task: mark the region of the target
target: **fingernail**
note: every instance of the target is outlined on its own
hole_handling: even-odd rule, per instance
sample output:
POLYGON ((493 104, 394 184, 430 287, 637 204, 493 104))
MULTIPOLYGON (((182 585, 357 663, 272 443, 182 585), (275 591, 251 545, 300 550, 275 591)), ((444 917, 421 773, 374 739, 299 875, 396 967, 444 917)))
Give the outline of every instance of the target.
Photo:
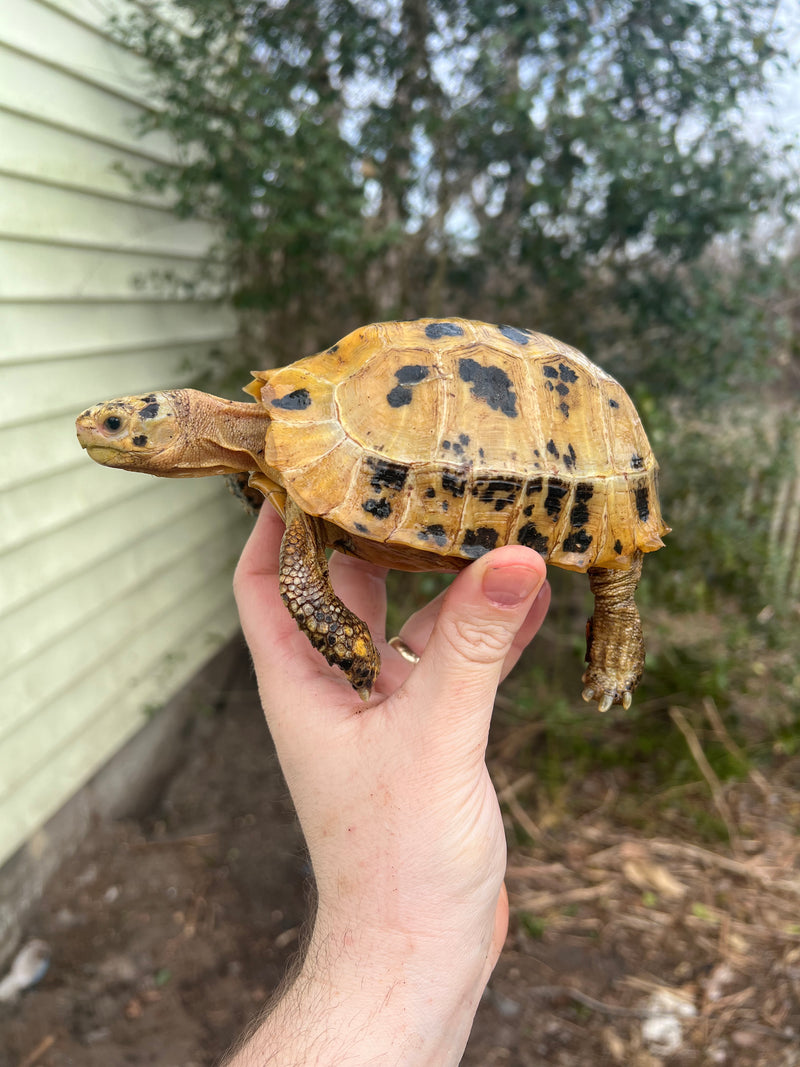
POLYGON ((542 583, 539 575, 527 567, 517 564, 501 567, 488 567, 483 579, 483 590, 486 597, 496 605, 504 607, 514 606, 524 600, 537 590, 542 583))

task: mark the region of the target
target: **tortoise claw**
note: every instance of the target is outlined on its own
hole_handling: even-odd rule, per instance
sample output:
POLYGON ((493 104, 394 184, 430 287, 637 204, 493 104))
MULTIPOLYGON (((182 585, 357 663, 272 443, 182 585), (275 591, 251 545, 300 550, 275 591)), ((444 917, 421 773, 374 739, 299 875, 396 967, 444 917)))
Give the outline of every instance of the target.
POLYGON ((609 710, 614 703, 621 704, 626 711, 631 707, 632 701, 632 692, 626 691, 620 695, 590 686, 586 686, 582 691, 582 697, 585 702, 590 703, 597 699, 598 703, 598 710, 603 713, 609 710))

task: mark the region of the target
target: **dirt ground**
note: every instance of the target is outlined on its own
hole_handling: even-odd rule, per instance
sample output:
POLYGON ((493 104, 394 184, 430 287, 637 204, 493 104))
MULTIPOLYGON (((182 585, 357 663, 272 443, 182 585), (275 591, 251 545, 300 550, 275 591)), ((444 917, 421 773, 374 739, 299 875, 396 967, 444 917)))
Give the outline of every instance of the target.
MULTIPOLYGON (((501 725, 492 737, 490 756, 512 843, 507 877, 513 912, 507 945, 479 1011, 463 1064, 467 1067, 538 1067, 735 1065, 739 1067, 796 1067, 800 1062, 800 805, 798 761, 787 763, 767 782, 758 775, 713 793, 699 772, 697 788, 730 821, 734 843, 709 847, 679 818, 670 823, 670 797, 662 797, 664 833, 638 836, 614 817, 615 803, 628 784, 618 769, 589 774, 575 789, 568 819, 538 806, 530 772, 517 771, 507 755, 520 741, 501 725)), ((12 1005, 0 1005, 0 1064, 4 1067, 198 1067, 215 1064, 279 984, 298 947, 308 905, 308 865, 243 654, 237 681, 216 714, 198 716, 179 767, 151 812, 139 819, 100 826, 57 874, 28 926, 27 935, 48 941, 53 961, 44 980, 12 1005)))

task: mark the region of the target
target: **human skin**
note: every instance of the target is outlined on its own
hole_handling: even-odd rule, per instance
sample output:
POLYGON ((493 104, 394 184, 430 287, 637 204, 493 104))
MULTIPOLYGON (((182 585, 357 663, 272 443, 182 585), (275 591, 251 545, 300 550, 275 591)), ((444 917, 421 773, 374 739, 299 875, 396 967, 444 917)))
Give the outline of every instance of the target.
POLYGON ((506 849, 500 810, 484 759, 495 690, 541 625, 550 601, 543 560, 536 552, 518 545, 495 549, 458 574, 448 590, 407 621, 400 636, 421 659, 413 666, 386 643, 386 570, 334 553, 330 575, 338 594, 369 626, 384 663, 371 698, 366 705, 310 645, 280 601, 277 571, 283 523, 264 507, 237 568, 234 586, 242 624, 252 655, 266 717, 307 845, 317 887, 317 912, 302 966, 284 994, 227 1061, 229 1067, 389 1065, 440 1067, 459 1063, 482 992, 499 956, 507 932, 508 904, 504 884, 506 849))

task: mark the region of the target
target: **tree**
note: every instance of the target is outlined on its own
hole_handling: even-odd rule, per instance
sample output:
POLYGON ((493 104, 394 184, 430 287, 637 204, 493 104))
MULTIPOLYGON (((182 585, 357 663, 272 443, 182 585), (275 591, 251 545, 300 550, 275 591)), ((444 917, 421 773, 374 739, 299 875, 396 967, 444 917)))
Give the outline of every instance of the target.
POLYGON ((766 164, 764 147, 749 143, 738 120, 742 107, 764 87, 765 64, 781 55, 772 28, 776 3, 745 0, 523 0, 499 4, 476 0, 175 0, 182 30, 160 18, 158 3, 146 0, 118 30, 149 61, 164 105, 145 124, 169 131, 186 150, 183 164, 151 173, 149 180, 175 194, 181 213, 203 215, 221 222, 236 303, 268 315, 272 348, 280 358, 295 357, 304 342, 323 343, 362 320, 457 312, 533 324, 595 351, 618 328, 620 320, 591 311, 614 301, 619 314, 637 307, 640 334, 682 297, 686 270, 719 234, 748 234, 759 214, 787 194, 766 164))

